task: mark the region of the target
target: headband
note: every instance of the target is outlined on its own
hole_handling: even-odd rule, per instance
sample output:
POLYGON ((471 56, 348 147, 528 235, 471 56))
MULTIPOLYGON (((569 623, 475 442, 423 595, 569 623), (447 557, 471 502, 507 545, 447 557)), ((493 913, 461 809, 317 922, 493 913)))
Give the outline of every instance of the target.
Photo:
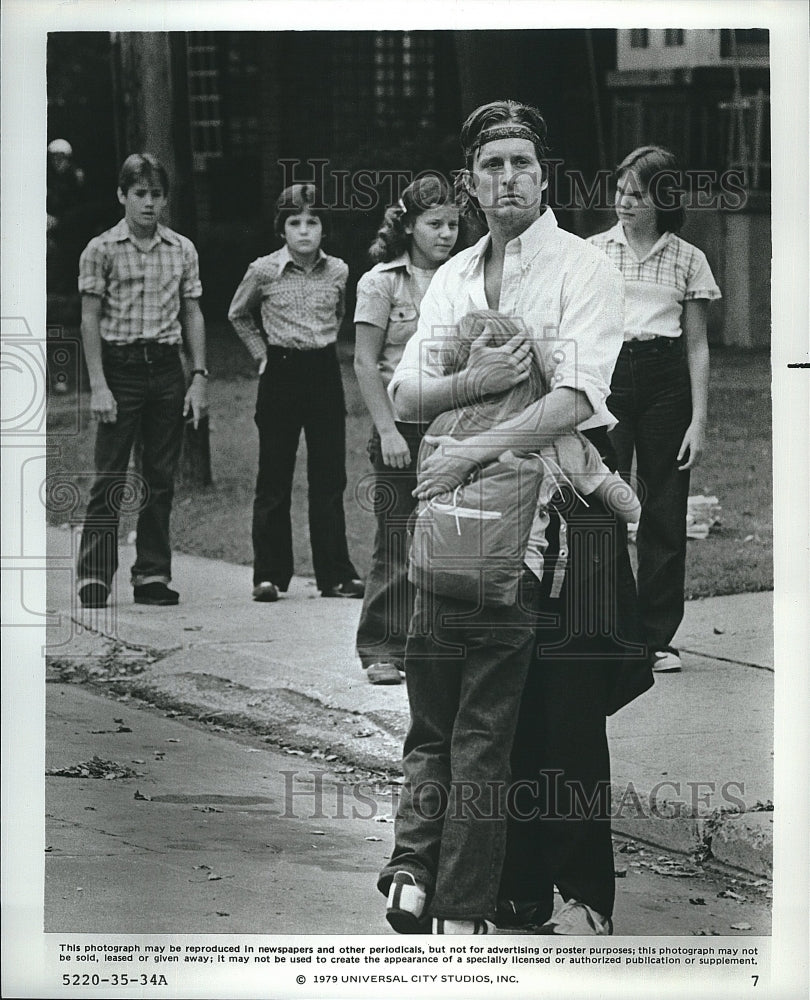
POLYGON ((472 156, 476 149, 488 142, 504 138, 520 138, 530 140, 534 146, 541 145, 541 140, 535 131, 525 125, 518 123, 508 123, 501 125, 492 126, 481 131, 475 140, 465 151, 465 156, 472 156))

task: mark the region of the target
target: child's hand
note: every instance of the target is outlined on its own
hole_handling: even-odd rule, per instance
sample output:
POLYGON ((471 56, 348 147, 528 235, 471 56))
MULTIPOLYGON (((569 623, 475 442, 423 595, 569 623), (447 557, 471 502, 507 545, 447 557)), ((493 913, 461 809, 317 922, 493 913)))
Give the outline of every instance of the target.
POLYGON ((261 376, 264 372, 267 366, 267 358, 266 356, 259 362, 258 369, 258 375, 261 376))
POLYGON ((410 450, 408 444, 395 428, 390 431, 380 434, 382 460, 387 466, 404 469, 410 464, 410 450))
POLYGON ((469 373, 474 385, 473 394, 476 399, 503 392, 524 381, 529 377, 532 361, 531 346, 523 332, 516 334, 502 345, 497 347, 489 347, 490 335, 486 329, 471 345, 468 366, 469 373))
POLYGON ((435 436, 426 435, 424 440, 429 444, 434 445, 437 449, 422 464, 419 471, 418 484, 412 495, 421 500, 430 498, 449 491, 462 484, 479 463, 468 453, 464 454, 459 451, 459 442, 448 435, 435 436))
POLYGON ((685 434, 677 456, 677 461, 684 464, 678 464, 679 471, 686 471, 695 467, 699 462, 705 447, 705 427, 701 422, 692 421, 685 434), (688 458, 684 460, 688 452, 688 458))
POLYGON ((207 389, 207 380, 201 377, 193 377, 186 394, 184 401, 183 415, 185 419, 191 412, 195 431, 198 427, 199 423, 208 414, 207 389))
POLYGON ((91 389, 91 399, 90 404, 92 415, 101 423, 115 423, 117 419, 117 404, 113 395, 106 384, 103 387, 91 389))

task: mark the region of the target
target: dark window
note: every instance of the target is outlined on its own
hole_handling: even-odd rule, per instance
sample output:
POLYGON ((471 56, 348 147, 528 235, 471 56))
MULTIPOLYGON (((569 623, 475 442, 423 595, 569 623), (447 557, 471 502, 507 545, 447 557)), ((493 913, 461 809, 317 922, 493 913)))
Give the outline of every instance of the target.
POLYGON ((665 46, 670 47, 684 46, 684 38, 685 34, 684 29, 665 29, 665 46))
POLYGON ((632 48, 647 48, 649 44, 649 33, 648 29, 631 29, 630 36, 630 43, 632 48))
POLYGON ((762 56, 768 57, 769 51, 769 33, 767 29, 721 29, 721 58, 734 58, 736 47, 736 54, 741 57, 762 56))

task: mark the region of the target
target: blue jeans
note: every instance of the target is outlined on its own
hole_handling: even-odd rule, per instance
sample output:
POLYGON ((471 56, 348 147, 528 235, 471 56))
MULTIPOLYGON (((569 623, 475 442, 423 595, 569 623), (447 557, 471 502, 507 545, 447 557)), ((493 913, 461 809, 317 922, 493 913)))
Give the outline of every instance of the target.
POLYGON ((394 852, 377 880, 381 892, 387 892, 395 871, 408 870, 428 891, 431 915, 448 919, 491 917, 495 910, 506 844, 510 758, 522 692, 535 647, 535 611, 540 595, 540 583, 528 571, 524 574, 516 606, 477 609, 469 603, 417 590, 406 654, 406 677, 412 722, 404 745, 403 770, 405 778, 396 819, 394 852))
POLYGON ((658 338, 651 341, 626 343, 622 348, 614 373, 607 405, 619 422, 609 434, 616 453, 618 471, 629 481, 633 455, 635 451, 642 513, 637 536, 639 608, 645 637, 651 650, 660 650, 670 644, 683 618, 686 550, 686 517, 690 478, 689 471, 678 471, 677 454, 692 417, 691 389, 683 338, 672 339, 658 338))
POLYGON ((416 488, 416 464, 419 447, 425 427, 417 424, 397 423, 397 429, 410 446, 411 463, 404 469, 393 468, 382 461, 379 433, 374 430, 368 446, 369 455, 374 471, 373 501, 377 524, 371 567, 365 582, 365 594, 356 639, 356 649, 364 668, 375 662, 390 661, 400 667, 404 666, 407 631, 413 608, 414 589, 407 577, 409 542, 408 523, 417 503, 411 492, 416 488))
POLYGON ((168 583, 171 578, 171 556, 169 524, 176 472, 182 444, 185 383, 178 347, 142 343, 120 347, 103 345, 103 363, 105 378, 117 404, 117 418, 115 423, 98 423, 95 448, 96 477, 92 487, 85 517, 77 568, 78 586, 91 582, 100 582, 109 588, 118 567, 117 538, 120 512, 133 508, 127 484, 127 470, 133 443, 139 433, 142 446, 142 471, 146 493, 137 521, 136 559, 131 571, 132 586, 156 582, 168 583))

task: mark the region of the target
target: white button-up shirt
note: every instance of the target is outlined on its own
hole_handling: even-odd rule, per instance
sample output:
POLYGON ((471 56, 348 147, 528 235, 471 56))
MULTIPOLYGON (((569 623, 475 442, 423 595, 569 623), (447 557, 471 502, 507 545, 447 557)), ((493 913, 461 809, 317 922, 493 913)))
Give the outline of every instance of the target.
MULTIPOLYGON (((568 387, 584 392, 595 413, 579 425, 579 429, 616 425, 605 404, 612 374, 623 339, 623 285, 620 273, 599 250, 558 227, 554 213, 548 208, 527 230, 507 244, 498 309, 503 314, 521 318, 537 344, 551 388, 568 387)), ((421 304, 418 329, 408 342, 388 389, 394 401, 397 389, 404 381, 415 382, 445 375, 441 343, 457 334, 457 322, 471 310, 489 308, 485 295, 484 266, 490 239, 488 234, 472 247, 460 252, 438 270, 421 304)))

